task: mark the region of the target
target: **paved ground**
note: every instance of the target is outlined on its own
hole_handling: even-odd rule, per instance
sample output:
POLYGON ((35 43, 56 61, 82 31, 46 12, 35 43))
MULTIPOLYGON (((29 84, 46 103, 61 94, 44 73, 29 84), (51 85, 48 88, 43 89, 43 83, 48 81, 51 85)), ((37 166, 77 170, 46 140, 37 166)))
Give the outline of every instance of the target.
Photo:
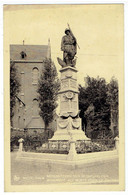
POLYGON ((12 152, 11 155, 11 177, 12 185, 18 185, 41 184, 64 183, 83 184, 118 184, 118 159, 116 159, 110 160, 106 162, 102 162, 90 165, 85 165, 85 167, 80 169, 70 170, 60 168, 56 166, 52 168, 51 167, 41 163, 42 162, 26 162, 22 160, 20 161, 16 161, 16 152, 12 152))

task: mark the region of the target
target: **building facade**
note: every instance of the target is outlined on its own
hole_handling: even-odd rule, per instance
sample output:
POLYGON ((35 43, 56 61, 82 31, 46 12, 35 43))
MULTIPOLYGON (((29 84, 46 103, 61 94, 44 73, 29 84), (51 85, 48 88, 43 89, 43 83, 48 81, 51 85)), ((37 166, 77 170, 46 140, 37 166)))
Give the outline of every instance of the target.
MULTIPOLYGON (((27 129, 32 132, 33 131, 42 131, 43 128, 44 130, 44 122, 42 118, 41 118, 39 114, 38 97, 37 90, 38 84, 38 80, 40 77, 41 73, 43 69, 43 62, 46 57, 51 57, 50 44, 49 42, 48 45, 10 45, 10 59, 15 63, 17 71, 17 73, 20 83, 20 91, 18 95, 16 97, 16 105, 14 109, 13 126, 13 128, 20 129, 27 129)), ((55 130, 56 128, 56 116, 55 119, 49 126, 50 129, 55 130)))

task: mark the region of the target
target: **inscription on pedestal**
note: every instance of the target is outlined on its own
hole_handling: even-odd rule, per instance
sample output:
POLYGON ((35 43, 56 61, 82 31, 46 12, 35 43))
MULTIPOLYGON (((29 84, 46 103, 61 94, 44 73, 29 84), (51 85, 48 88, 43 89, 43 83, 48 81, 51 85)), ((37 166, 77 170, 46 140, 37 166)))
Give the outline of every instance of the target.
POLYGON ((68 101, 62 101, 61 104, 61 110, 65 111, 63 110, 69 110, 70 109, 70 105, 68 101))
POLYGON ((77 103, 77 101, 72 101, 71 104, 71 109, 76 110, 78 106, 77 103))

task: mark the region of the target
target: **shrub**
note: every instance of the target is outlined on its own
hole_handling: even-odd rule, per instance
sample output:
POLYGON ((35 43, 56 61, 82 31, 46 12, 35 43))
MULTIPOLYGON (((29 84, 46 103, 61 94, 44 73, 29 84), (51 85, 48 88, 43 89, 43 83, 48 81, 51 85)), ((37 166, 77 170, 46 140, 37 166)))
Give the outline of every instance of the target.
POLYGON ((40 147, 43 143, 47 142, 48 138, 48 134, 46 133, 47 134, 43 133, 37 133, 33 135, 29 134, 27 131, 21 130, 23 131, 19 130, 13 130, 12 128, 11 133, 11 142, 10 140, 11 147, 11 151, 13 151, 15 147, 18 147, 19 145, 18 140, 21 138, 25 139, 24 140, 24 150, 27 151, 35 151, 36 149, 36 147, 40 147))

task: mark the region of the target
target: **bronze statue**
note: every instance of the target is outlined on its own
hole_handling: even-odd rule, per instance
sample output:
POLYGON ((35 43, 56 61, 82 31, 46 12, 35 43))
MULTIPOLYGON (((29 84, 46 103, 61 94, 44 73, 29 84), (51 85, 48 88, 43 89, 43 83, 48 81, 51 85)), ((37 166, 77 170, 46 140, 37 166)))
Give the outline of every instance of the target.
POLYGON ((76 43, 76 39, 73 35, 71 31, 68 29, 66 29, 65 32, 66 35, 62 37, 61 45, 61 49, 63 52, 63 61, 67 64, 72 64, 72 59, 73 61, 75 54, 76 56, 77 48, 76 43))
POLYGON ((76 39, 71 30, 69 26, 68 24, 68 26, 69 28, 65 30, 65 33, 66 35, 62 37, 61 45, 61 49, 63 52, 63 61, 59 58, 57 58, 59 63, 62 67, 68 66, 72 66, 74 67, 76 62, 76 58, 75 60, 74 58, 77 52, 77 43, 76 39))

